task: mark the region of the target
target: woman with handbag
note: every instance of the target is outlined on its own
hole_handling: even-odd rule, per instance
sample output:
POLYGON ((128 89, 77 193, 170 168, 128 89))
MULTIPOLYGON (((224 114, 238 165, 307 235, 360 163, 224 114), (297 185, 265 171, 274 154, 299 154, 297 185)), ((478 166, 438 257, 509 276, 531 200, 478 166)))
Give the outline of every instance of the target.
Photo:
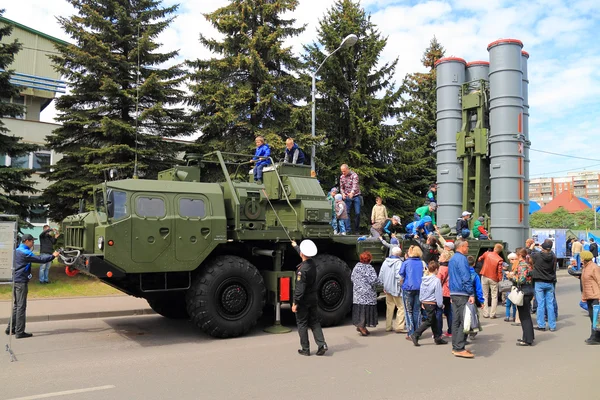
POLYGON ((532 280, 532 267, 528 261, 528 255, 526 249, 521 249, 517 252, 518 260, 518 264, 516 270, 508 274, 509 278, 515 282, 515 286, 509 295, 512 302, 516 304, 521 324, 523 334, 522 339, 518 339, 516 345, 519 346, 533 346, 534 334, 533 324, 530 311, 530 305, 534 294, 534 290, 532 280))
POLYGON ((587 302, 589 316, 592 325, 591 328, 591 334, 589 338, 585 340, 585 343, 589 345, 600 345, 600 331, 595 330, 593 316, 594 305, 598 305, 600 300, 600 267, 592 261, 593 257, 592 253, 588 251, 583 251, 580 255, 583 266, 581 277, 582 289, 582 300, 587 302))

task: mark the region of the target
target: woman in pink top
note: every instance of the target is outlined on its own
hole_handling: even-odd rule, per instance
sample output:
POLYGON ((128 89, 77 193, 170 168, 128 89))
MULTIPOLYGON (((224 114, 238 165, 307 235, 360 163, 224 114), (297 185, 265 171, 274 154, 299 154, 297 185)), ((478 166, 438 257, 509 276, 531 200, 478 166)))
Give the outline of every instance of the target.
POLYGON ((439 258, 440 267, 437 276, 440 280, 442 284, 443 300, 444 308, 438 310, 437 322, 438 320, 439 331, 443 331, 443 323, 442 314, 446 316, 446 318, 448 329, 443 335, 447 337, 452 337, 452 332, 451 328, 452 324, 452 314, 450 296, 449 284, 448 263, 453 254, 449 251, 444 249, 439 258))

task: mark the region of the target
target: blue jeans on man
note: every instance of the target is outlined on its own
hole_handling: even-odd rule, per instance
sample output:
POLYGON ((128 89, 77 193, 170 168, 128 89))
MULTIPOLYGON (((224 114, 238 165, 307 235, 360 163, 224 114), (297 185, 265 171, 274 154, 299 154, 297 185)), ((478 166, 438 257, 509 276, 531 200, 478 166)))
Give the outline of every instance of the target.
POLYGON ((413 334, 416 329, 420 326, 421 322, 421 304, 419 299, 420 291, 418 290, 403 290, 403 296, 406 314, 406 319, 408 334, 409 336, 413 334))
POLYGON ((548 325, 551 331, 556 329, 555 301, 554 284, 545 282, 535 282, 535 295, 537 300, 538 306, 536 315, 538 327, 541 328, 546 328, 546 314, 547 312, 548 325))
MULTIPOLYGON (((39 282, 42 283, 49 283, 49 272, 52 262, 47 262, 49 263, 42 264, 40 265, 39 272, 39 282)), ((44 255, 48 255, 46 254, 41 254, 44 255)))
POLYGON ((353 207, 354 211, 354 226, 346 233, 350 233, 353 228, 356 234, 359 234, 360 222, 361 198, 361 196, 355 196, 352 198, 346 197, 345 202, 347 210, 348 217, 350 218, 350 214, 353 207))

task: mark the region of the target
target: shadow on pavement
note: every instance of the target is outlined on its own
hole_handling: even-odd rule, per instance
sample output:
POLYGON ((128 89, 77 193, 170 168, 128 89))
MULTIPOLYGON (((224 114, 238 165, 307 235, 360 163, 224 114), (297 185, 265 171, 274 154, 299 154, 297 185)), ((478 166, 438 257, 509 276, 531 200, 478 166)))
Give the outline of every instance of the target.
MULTIPOLYGON (((504 334, 489 334, 484 331, 474 340, 468 339, 472 343, 469 347, 477 357, 490 357, 504 345, 506 345, 505 336, 504 334)), ((518 335, 520 335, 522 331, 518 330, 518 335)), ((516 336, 515 339, 516 342, 516 336)))

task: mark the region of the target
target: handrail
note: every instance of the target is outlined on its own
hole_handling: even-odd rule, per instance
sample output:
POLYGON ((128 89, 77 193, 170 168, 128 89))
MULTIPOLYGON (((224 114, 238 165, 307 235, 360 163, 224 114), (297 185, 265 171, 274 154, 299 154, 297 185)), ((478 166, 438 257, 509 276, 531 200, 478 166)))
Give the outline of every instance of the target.
MULTIPOLYGON (((296 217, 295 219, 296 223, 296 231, 299 231, 298 223, 299 223, 298 215, 295 209, 292 205, 290 201, 282 181, 280 176, 276 167, 275 166, 274 170, 281 188, 283 194, 285 195, 286 201, 294 213, 296 217)), ((268 157, 270 158, 272 164, 274 165, 272 157, 268 157)))
MULTIPOLYGON (((217 151, 218 152, 214 152, 219 160, 222 169, 226 180, 228 185, 231 192, 232 197, 234 201, 235 209, 239 210, 240 204, 239 197, 238 199, 237 193, 230 178, 229 172, 228 172, 221 152, 217 151)), ((234 214, 234 222, 235 226, 234 230, 239 230, 241 225, 240 222, 239 212, 237 211, 234 214)))

